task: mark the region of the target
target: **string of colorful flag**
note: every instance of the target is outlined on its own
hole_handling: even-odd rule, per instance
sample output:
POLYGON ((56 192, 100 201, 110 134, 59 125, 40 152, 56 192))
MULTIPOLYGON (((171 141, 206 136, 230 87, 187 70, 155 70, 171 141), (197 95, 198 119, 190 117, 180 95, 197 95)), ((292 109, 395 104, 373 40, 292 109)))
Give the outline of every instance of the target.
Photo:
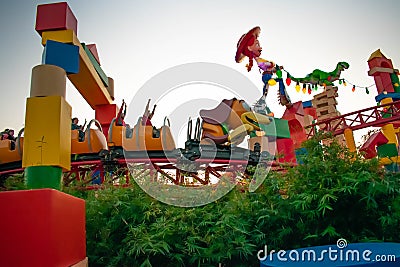
MULTIPOLYGON (((351 82, 348 80, 344 78, 340 78, 340 79, 335 80, 338 81, 339 85, 347 86, 348 83, 352 88, 352 92, 355 92, 357 88, 364 89, 365 89, 365 93, 368 94, 370 93, 370 88, 376 85, 372 84, 368 86, 361 86, 351 82)), ((317 91, 318 89, 318 84, 313 84, 309 82, 303 82, 302 85, 302 91, 304 94, 308 92, 309 95, 313 92, 311 91, 317 91)), ((277 78, 282 78, 282 70, 286 72, 287 74, 286 83, 289 87, 292 81, 290 77, 289 76, 289 72, 283 68, 281 68, 277 67, 276 74, 277 78)), ((296 84, 295 88, 297 92, 300 92, 301 88, 300 86, 300 82, 296 82, 296 84)), ((324 84, 322 84, 321 88, 325 88, 327 86, 324 84)))

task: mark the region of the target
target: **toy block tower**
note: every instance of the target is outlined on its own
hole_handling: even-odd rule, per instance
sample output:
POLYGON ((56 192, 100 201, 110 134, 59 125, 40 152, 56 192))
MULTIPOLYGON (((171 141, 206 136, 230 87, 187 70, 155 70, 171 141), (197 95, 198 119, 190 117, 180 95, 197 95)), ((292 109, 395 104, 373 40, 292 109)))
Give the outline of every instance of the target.
POLYGON ((72 11, 65 1, 60 3, 39 5, 37 10, 36 31, 42 36, 42 43, 45 47, 45 51, 43 55, 43 63, 56 65, 65 69, 67 73, 68 78, 86 101, 95 111, 97 120, 101 123, 103 132, 107 136, 111 120, 116 117, 118 109, 112 102, 114 99, 114 80, 106 75, 100 65, 100 61, 96 45, 81 43, 77 36, 77 21, 72 11), (67 52, 71 52, 75 45, 75 51, 78 51, 78 57, 67 56, 67 52), (62 48, 66 52, 60 53, 62 48))
MULTIPOLYGON (((379 105, 391 104, 394 100, 398 100, 400 96, 400 84, 398 76, 399 71, 393 67, 392 61, 383 55, 379 49, 372 53, 368 60, 369 69, 368 75, 374 77, 378 95, 375 98, 379 105)), ((395 120, 394 122, 388 123, 382 126, 380 132, 374 135, 366 142, 362 148, 362 151, 366 152, 366 157, 374 157, 377 155, 381 163, 386 167, 392 168, 394 165, 394 170, 398 171, 399 152, 398 147, 399 123, 395 120), (374 141, 379 139, 380 142, 374 141)), ((391 117, 390 113, 382 114, 382 118, 391 117)))
MULTIPOLYGON (((384 56, 379 49, 373 52, 368 60, 368 64, 370 69, 367 74, 374 77, 375 83, 379 95, 384 92, 391 93, 395 92, 393 85, 392 77, 394 73, 396 77, 396 71, 393 67, 392 61, 384 56)), ((396 87, 399 87, 398 83, 396 87)))
MULTIPOLYGON (((317 118, 319 121, 340 116, 340 112, 336 108, 337 102, 336 97, 338 97, 338 92, 337 94, 338 88, 335 86, 326 86, 326 89, 322 93, 315 95, 312 101, 313 108, 315 106, 317 118)), ((339 143, 344 145, 344 137, 341 135, 335 137, 339 143)), ((335 125, 335 123, 340 123, 340 121, 332 121, 332 124, 335 125)))
MULTIPOLYGON (((62 175, 63 170, 69 170, 71 166, 71 107, 65 99, 67 75, 77 75, 81 70, 79 44, 65 43, 48 39, 45 43, 42 64, 32 68, 30 95, 26 104, 25 128, 22 165, 25 169, 25 175, 27 187, 34 190, 24 190, 4 192, 0 192, 0 212, 2 216, 0 227, 7 230, 0 237, 0 260, 2 266, 88 266, 86 255, 85 211, 85 201, 56 190, 61 189, 62 175)), ((37 10, 36 30, 41 34, 51 30, 58 31, 69 31, 73 37, 77 29, 77 21, 67 3, 38 5, 37 10)))
MULTIPOLYGON (((398 99, 400 91, 400 88, 398 75, 399 71, 393 67, 392 61, 383 55, 379 49, 372 53, 368 61, 369 68, 368 75, 374 77, 378 95, 376 98, 379 104, 382 105, 388 104, 393 102, 393 99, 398 99)), ((387 140, 387 142, 383 144, 377 144, 376 148, 378 156, 383 164, 386 165, 397 164, 398 152, 398 139, 396 133, 398 133, 398 123, 393 122, 383 125, 381 128, 381 132, 387 140)), ((382 116, 392 116, 389 114, 385 114, 382 116)))

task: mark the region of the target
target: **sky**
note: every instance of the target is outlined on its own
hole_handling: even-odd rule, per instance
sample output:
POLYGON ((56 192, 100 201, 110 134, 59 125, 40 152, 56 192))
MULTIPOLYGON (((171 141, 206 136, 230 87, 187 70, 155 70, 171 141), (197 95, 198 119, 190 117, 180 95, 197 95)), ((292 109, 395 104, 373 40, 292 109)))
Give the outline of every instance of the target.
MULTIPOLYGON (((78 21, 78 38, 81 42, 97 44, 101 65, 106 74, 115 80, 115 103, 120 105, 123 99, 129 104, 141 87, 150 79, 166 69, 186 63, 201 62, 217 63, 231 68, 244 75, 262 91, 261 76, 256 67, 248 73, 244 64, 233 61, 239 37, 255 26, 261 26, 260 44, 263 48, 262 57, 283 66, 294 76, 302 77, 316 69, 332 71, 340 60, 350 63, 350 68, 342 73, 342 77, 355 84, 363 87, 374 84, 373 78, 368 76, 367 58, 379 47, 384 55, 393 60, 394 67, 399 69, 400 61, 398 28, 400 24, 400 1, 393 0, 313 1, 278 0, 220 1, 153 1, 117 0, 113 1, 97 0, 72 0, 67 1, 78 21)), ((2 36, 0 44, 0 74, 2 89, 0 101, 0 128, 21 129, 24 124, 26 100, 29 96, 31 71, 34 66, 41 64, 42 47, 40 35, 35 31, 36 6, 52 1, 7 0, 0 3, 0 32, 2 36)), ((368 96, 362 88, 353 93, 350 86, 346 87, 339 85, 338 110, 343 114, 375 105, 376 88, 372 87, 368 96)), ((204 91, 207 98, 213 92, 202 86, 188 86, 172 101, 152 99, 159 105, 153 124, 160 127, 163 118, 171 107, 184 105, 188 96, 196 95, 195 91, 204 91)), ((72 116, 90 120, 94 118, 94 113, 68 81, 67 100, 72 107, 72 116)), ((272 87, 266 102, 278 118, 286 110, 277 103, 276 88, 272 87)), ((312 95, 296 93, 293 83, 287 90, 293 102, 312 100, 312 95)), ((213 105, 223 98, 230 96, 215 92, 213 105)), ((364 132, 355 134, 357 142, 364 132)))

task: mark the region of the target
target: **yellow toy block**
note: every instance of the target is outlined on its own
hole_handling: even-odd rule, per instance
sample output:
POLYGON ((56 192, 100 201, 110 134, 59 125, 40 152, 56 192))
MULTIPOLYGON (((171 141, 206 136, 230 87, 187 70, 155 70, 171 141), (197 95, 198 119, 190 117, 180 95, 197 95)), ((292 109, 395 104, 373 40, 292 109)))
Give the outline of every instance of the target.
POLYGON ((389 124, 384 125, 381 129, 382 132, 388 140, 388 143, 392 143, 398 145, 398 141, 396 136, 395 131, 393 124, 389 123, 389 124))
POLYGON ((356 146, 354 138, 353 132, 350 128, 346 128, 344 131, 344 135, 346 143, 347 146, 350 152, 356 152, 356 146))
POLYGON ((75 44, 80 42, 72 29, 69 30, 62 30, 50 31, 46 31, 42 33, 42 45, 46 45, 47 40, 50 40, 60 42, 62 43, 75 44))
POLYGON ((27 99, 25 122, 24 141, 22 167, 39 166, 57 166, 70 171, 71 157, 71 107, 62 96, 48 96, 46 97, 33 97, 27 99))
MULTIPOLYGON (((389 104, 393 102, 393 99, 389 97, 390 98, 385 98, 380 101, 380 105, 389 104)), ((390 106, 384 106, 384 108, 390 108, 390 106)))
POLYGON ((400 163, 400 157, 396 156, 394 157, 387 158, 389 157, 379 159, 379 163, 382 165, 388 165, 394 163, 400 163))

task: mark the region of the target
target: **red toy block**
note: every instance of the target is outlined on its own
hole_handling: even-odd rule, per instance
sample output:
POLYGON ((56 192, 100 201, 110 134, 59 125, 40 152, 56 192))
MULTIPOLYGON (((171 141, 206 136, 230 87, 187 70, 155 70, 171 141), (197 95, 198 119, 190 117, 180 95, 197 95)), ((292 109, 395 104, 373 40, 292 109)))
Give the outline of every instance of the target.
POLYGON ((288 122, 290 133, 290 138, 292 139, 295 149, 300 148, 302 143, 307 140, 307 136, 305 130, 303 123, 304 125, 304 123, 298 120, 294 119, 289 121, 288 122))
POLYGON ((85 208, 85 201, 53 189, 39 189, 37 190, 28 190, 0 192, 0 212, 2 215, 0 222, 0 229, 3 229, 0 239, 0 258, 1 266, 14 267, 71 266, 86 258, 85 208))
POLYGON ((294 115, 304 116, 304 114, 303 103, 300 101, 295 103, 289 108, 286 108, 286 109, 282 117, 282 119, 290 120, 290 119, 294 118, 294 115))
POLYGON ((60 3, 55 3, 38 5, 37 7, 36 24, 35 29, 41 36, 43 31, 58 30, 63 30, 70 29, 74 30, 75 34, 77 34, 77 19, 68 5, 67 2, 58 2, 60 3))
POLYGON ((359 150, 365 153, 364 156, 366 159, 370 159, 376 157, 377 155, 376 146, 380 146, 385 144, 389 141, 388 140, 383 133, 379 131, 379 132, 372 134, 369 138, 363 145, 359 150))
POLYGON ((280 138, 276 139, 277 150, 277 154, 282 157, 278 158, 278 162, 283 163, 296 163, 296 158, 293 140, 289 138, 280 138))
POLYGON ((317 119, 317 115, 316 108, 312 107, 308 108, 304 108, 304 114, 305 114, 313 116, 314 119, 317 119))
POLYGON ((101 65, 100 62, 98 52, 95 44, 90 44, 86 45, 86 46, 92 54, 98 63, 100 65, 101 65))
POLYGON ((119 110, 118 106, 115 104, 108 104, 106 105, 97 105, 95 108, 95 119, 99 121, 102 126, 103 132, 107 139, 108 137, 108 133, 109 127, 113 118, 116 118, 117 115, 119 110))

